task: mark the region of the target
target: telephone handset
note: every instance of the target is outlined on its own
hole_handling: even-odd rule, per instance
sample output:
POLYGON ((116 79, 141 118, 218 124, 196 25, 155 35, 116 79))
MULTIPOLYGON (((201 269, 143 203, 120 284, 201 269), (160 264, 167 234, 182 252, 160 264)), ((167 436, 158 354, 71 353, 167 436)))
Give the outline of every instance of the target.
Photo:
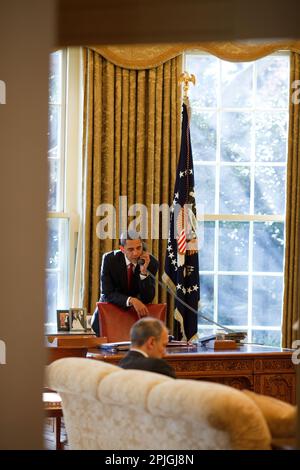
MULTIPOLYGON (((137 263, 137 264, 141 266, 145 264, 145 260, 143 259, 139 259, 137 263)), ((147 244, 144 242, 142 242, 143 252, 146 251, 147 251, 147 244)))

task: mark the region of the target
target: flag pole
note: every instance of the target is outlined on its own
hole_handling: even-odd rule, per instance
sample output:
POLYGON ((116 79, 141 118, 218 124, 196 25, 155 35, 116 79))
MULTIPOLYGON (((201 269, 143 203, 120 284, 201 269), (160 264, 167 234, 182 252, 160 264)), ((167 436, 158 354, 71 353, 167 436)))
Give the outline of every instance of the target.
POLYGON ((199 267, 198 254, 197 225, 194 174, 190 132, 190 114, 188 92, 190 84, 196 82, 195 76, 184 71, 179 78, 179 85, 183 85, 183 93, 180 154, 177 166, 173 200, 170 216, 170 223, 168 243, 166 252, 165 267, 163 278, 164 282, 176 292, 174 316, 180 326, 180 333, 183 339, 190 340, 197 336, 197 316, 191 313, 191 306, 194 312, 198 312, 198 307, 200 295, 199 267))
POLYGON ((179 80, 179 85, 182 85, 183 83, 183 101, 189 109, 189 99, 188 95, 189 87, 190 83, 193 83, 194 86, 196 82, 195 74, 190 74, 186 71, 185 71, 180 75, 179 80))

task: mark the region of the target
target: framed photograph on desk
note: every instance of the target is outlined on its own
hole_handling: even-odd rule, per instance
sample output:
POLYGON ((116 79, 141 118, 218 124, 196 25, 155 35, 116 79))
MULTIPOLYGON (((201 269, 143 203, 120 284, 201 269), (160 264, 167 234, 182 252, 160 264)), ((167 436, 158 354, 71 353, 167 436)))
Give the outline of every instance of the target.
POLYGON ((87 314, 86 317, 86 328, 88 331, 92 330, 92 315, 87 314))
POLYGON ((78 331, 76 332, 82 331, 82 332, 86 331, 86 309, 84 308, 72 308, 70 309, 69 310, 69 319, 70 331, 78 331))
POLYGON ((70 326, 69 319, 69 310, 57 310, 57 331, 69 331, 70 326))

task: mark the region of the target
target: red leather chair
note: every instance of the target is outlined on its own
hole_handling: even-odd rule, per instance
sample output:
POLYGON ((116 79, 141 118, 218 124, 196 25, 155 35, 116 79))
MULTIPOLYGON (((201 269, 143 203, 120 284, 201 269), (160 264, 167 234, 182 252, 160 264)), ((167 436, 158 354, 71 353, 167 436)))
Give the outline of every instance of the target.
MULTIPOLYGON (((111 303, 103 302, 98 302, 97 304, 98 310, 101 336, 107 337, 107 342, 111 342, 130 341, 130 330, 132 326, 139 318, 134 308, 127 309, 123 309, 111 303)), ((166 304, 147 304, 150 316, 165 322, 166 314, 166 304)))

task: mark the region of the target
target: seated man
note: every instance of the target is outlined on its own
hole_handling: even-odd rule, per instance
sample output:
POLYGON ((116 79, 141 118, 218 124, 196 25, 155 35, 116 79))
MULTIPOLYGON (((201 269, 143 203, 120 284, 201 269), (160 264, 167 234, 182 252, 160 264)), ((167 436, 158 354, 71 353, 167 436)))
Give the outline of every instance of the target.
POLYGON ((119 366, 125 369, 136 369, 145 370, 162 374, 175 378, 175 371, 162 357, 165 352, 165 349, 168 342, 168 331, 163 322, 157 319, 151 318, 142 318, 133 325, 130 332, 131 348, 124 358, 120 361, 119 366))
MULTIPOLYGON (((151 303, 155 295, 155 281, 148 275, 147 269, 155 276, 158 269, 158 261, 144 249, 144 245, 140 237, 137 233, 129 233, 127 234, 122 234, 120 240, 120 249, 103 254, 100 278, 101 278, 101 291, 100 302, 110 302, 115 304, 122 308, 133 307, 140 318, 149 314, 148 310, 145 304, 151 303), (144 264, 139 264, 140 260, 143 260, 144 264)), ((98 308, 93 314, 92 324, 92 328, 98 336, 100 335, 98 313, 98 308)))

